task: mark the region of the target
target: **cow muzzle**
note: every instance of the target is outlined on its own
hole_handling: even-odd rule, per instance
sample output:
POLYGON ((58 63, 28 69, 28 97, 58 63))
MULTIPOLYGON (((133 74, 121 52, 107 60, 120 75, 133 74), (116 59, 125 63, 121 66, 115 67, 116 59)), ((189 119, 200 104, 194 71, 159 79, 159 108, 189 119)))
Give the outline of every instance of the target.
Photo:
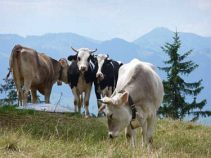
POLYGON ((103 73, 99 72, 96 74, 96 78, 100 80, 103 80, 104 78, 104 77, 103 73))
POLYGON ((87 67, 85 66, 81 66, 80 69, 81 72, 83 72, 87 71, 87 67))
POLYGON ((112 134, 109 134, 109 138, 112 139, 114 138, 112 134))
POLYGON ((110 139, 115 139, 113 138, 117 137, 118 134, 114 134, 113 132, 109 132, 108 135, 110 139))

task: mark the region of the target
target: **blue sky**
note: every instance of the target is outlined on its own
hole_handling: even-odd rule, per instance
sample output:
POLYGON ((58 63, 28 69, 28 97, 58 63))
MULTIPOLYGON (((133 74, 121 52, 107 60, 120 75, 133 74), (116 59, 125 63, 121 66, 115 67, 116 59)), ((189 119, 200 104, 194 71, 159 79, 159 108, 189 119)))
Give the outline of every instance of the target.
POLYGON ((53 32, 71 32, 97 39, 102 40, 110 39, 116 37, 122 38, 126 40, 131 41, 150 31, 151 30, 156 27, 166 27, 174 31, 175 30, 186 32, 191 32, 205 36, 211 36, 211 0, 0 0, 0 33, 14 33, 25 36, 28 35, 38 35, 53 32))

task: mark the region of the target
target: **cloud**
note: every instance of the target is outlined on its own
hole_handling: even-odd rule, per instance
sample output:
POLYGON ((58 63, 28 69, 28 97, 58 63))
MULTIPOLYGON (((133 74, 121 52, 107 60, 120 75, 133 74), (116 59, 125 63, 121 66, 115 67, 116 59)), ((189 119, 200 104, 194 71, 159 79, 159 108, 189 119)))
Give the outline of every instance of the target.
POLYGON ((158 26, 166 27, 174 30, 176 27, 181 29, 182 32, 184 27, 189 32, 206 35, 211 35, 211 30, 206 26, 210 26, 210 22, 207 22, 203 27, 201 21, 208 21, 211 16, 210 10, 211 6, 211 0, 176 0, 172 1, 164 0, 160 0, 156 1, 152 0, 136 0, 132 1, 122 0, 88 0, 29 0, 0 0, 0 32, 7 33, 17 33, 22 35, 43 34, 50 32, 71 32, 90 37, 101 40, 104 40, 116 37, 122 38, 131 41, 139 37, 145 33, 148 32, 158 26), (200 25, 196 26, 199 21, 200 18, 200 25))
POLYGON ((205 10, 206 11, 211 9, 211 0, 189 0, 190 4, 196 7, 201 10, 205 10))

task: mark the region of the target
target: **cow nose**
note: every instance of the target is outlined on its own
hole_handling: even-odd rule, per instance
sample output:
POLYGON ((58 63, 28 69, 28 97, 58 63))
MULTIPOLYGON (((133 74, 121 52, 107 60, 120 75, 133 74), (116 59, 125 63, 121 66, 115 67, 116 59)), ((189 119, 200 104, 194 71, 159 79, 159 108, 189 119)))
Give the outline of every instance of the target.
POLYGON ((86 66, 81 66, 81 71, 85 71, 86 70, 86 66))
POLYGON ((97 73, 96 76, 97 78, 102 79, 104 78, 102 77, 104 77, 102 73, 97 73))
POLYGON ((109 134, 109 138, 112 139, 114 138, 112 134, 109 134))

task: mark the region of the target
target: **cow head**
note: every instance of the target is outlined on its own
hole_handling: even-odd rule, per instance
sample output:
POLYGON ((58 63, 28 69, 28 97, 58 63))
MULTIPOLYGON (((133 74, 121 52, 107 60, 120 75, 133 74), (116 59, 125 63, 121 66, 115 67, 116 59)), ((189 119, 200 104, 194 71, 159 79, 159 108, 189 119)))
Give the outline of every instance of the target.
POLYGON ((68 61, 64 58, 63 58, 59 60, 60 66, 61 64, 60 75, 59 80, 57 80, 57 85, 62 85, 62 81, 66 83, 68 83, 68 73, 67 75, 68 69, 69 68, 68 61))
POLYGON ((93 57, 94 59, 94 55, 93 53, 97 51, 97 49, 93 50, 91 50, 87 48, 81 48, 77 50, 73 48, 71 49, 77 53, 74 55, 69 56, 68 59, 68 60, 72 61, 73 60, 77 61, 77 64, 79 71, 83 73, 88 70, 90 60, 94 60, 93 57))
POLYGON ((104 64, 111 61, 108 55, 106 54, 98 54, 96 57, 98 65, 98 69, 96 74, 96 78, 101 81, 102 80, 104 79, 104 76, 102 72, 102 68, 104 64))
POLYGON ((114 137, 118 136, 119 132, 128 126, 130 123, 132 116, 129 109, 128 109, 129 107, 125 105, 128 104, 128 100, 129 96, 128 92, 124 91, 120 91, 122 92, 114 92, 114 94, 110 97, 105 97, 100 100, 100 102, 105 103, 107 108, 106 113, 108 121, 108 133, 110 138, 114 138, 114 137))

